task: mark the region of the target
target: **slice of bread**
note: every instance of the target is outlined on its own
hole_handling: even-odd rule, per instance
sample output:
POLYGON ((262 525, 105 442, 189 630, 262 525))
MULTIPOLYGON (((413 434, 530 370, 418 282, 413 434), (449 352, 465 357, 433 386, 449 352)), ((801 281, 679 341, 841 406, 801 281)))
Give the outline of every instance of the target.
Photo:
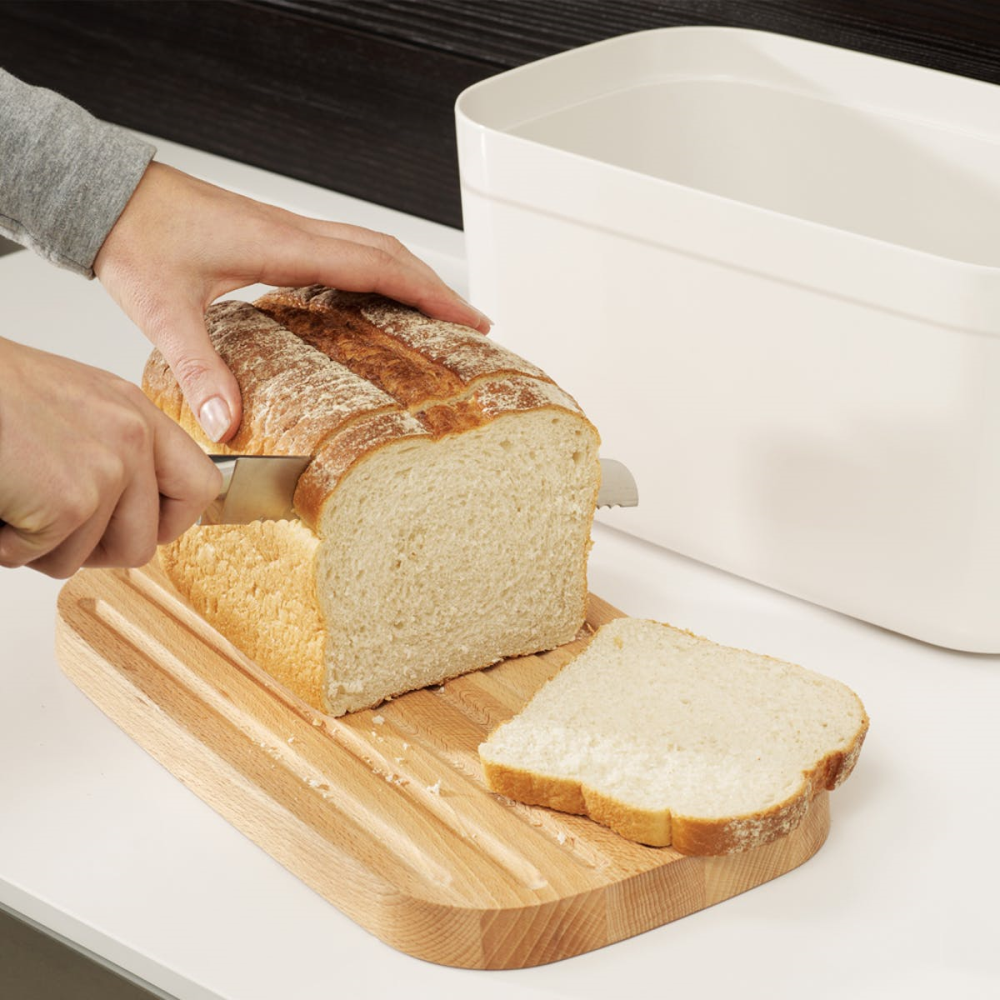
POLYGON ((244 417, 236 435, 225 447, 207 441, 162 357, 154 351, 142 380, 147 395, 211 451, 315 456, 296 486, 295 507, 302 520, 194 527, 159 553, 168 577, 201 615, 254 661, 314 707, 334 715, 369 707, 385 699, 513 656, 552 648, 574 638, 583 623, 587 596, 586 565, 600 476, 597 432, 572 399, 535 367, 472 329, 433 320, 382 297, 314 287, 273 291, 255 303, 225 302, 212 306, 206 319, 211 340, 240 383, 244 417))
POLYGON ((585 649, 546 684, 514 718, 498 727, 479 749, 488 787, 510 799, 588 816, 632 840, 698 855, 723 854, 761 845, 791 831, 801 822, 816 791, 837 787, 853 770, 869 723, 859 698, 841 682, 769 657, 719 645, 687 632, 652 621, 622 618, 601 627, 585 649))

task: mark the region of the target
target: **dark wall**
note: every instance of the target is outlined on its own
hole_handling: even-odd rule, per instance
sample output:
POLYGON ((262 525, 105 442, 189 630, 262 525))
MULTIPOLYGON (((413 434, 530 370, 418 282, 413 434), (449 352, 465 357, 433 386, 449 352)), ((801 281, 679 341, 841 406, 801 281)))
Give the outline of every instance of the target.
POLYGON ((53 87, 109 120, 455 226, 461 224, 453 119, 453 101, 464 87, 497 72, 558 51, 633 30, 683 24, 727 25, 765 29, 896 58, 1000 84, 1000 4, 979 0, 627 0, 373 0, 328 3, 317 0, 203 0, 199 2, 0 2, 0 65, 27 81, 53 87))

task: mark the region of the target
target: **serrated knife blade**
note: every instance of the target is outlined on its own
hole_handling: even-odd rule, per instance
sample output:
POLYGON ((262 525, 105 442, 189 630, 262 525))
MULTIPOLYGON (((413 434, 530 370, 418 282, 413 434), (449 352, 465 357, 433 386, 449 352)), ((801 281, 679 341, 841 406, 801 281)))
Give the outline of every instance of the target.
MULTIPOLYGON (((259 520, 297 519, 293 503, 294 492, 299 478, 311 460, 309 456, 270 456, 217 454, 209 456, 223 475, 223 487, 218 496, 203 513, 198 523, 203 525, 218 524, 244 524, 259 520)), ((635 506, 639 503, 635 479, 623 463, 609 459, 601 459, 602 481, 597 502, 598 507, 635 506)))

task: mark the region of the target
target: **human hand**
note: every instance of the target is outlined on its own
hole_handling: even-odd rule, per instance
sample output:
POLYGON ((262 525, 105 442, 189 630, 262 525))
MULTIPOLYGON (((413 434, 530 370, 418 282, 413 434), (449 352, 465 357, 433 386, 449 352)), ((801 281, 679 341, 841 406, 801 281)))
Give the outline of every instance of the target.
POLYGON ((184 431, 149 402, 138 387, 107 372, 0 338, 0 513, 0 567, 29 566, 56 578, 66 578, 81 566, 136 566, 151 560, 157 544, 171 541, 190 526, 221 489, 221 474, 184 431))
POLYGON ((413 306, 435 318, 461 323, 488 333, 490 321, 457 295, 427 266, 392 237, 359 227, 307 218, 224 190, 153 161, 95 260, 94 273, 124 311, 160 350, 179 383, 189 406, 212 441, 226 441, 240 424, 241 404, 238 384, 210 343, 203 320, 206 308, 221 295, 254 283, 298 286, 319 283, 350 291, 374 291, 413 306))

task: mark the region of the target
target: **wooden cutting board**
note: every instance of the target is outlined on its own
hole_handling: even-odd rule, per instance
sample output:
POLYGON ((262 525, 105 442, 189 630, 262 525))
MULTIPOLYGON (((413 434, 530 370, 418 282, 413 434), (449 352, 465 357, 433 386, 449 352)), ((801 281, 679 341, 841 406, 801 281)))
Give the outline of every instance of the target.
MULTIPOLYGON (((581 640, 547 654, 524 657, 395 699, 376 709, 336 719, 318 713, 277 684, 193 613, 153 564, 139 571, 84 570, 65 584, 58 603, 57 654, 65 673, 120 727, 222 816, 344 913, 394 948, 432 962, 467 968, 520 968, 551 962, 627 938, 743 892, 801 864, 820 848, 829 828, 828 795, 820 792, 801 827, 778 842, 735 855, 702 859, 630 842, 587 819, 514 803, 485 790, 476 749, 487 733, 518 710, 538 687, 564 664, 581 640)), ((594 628, 621 613, 592 596, 587 623, 594 628)))

